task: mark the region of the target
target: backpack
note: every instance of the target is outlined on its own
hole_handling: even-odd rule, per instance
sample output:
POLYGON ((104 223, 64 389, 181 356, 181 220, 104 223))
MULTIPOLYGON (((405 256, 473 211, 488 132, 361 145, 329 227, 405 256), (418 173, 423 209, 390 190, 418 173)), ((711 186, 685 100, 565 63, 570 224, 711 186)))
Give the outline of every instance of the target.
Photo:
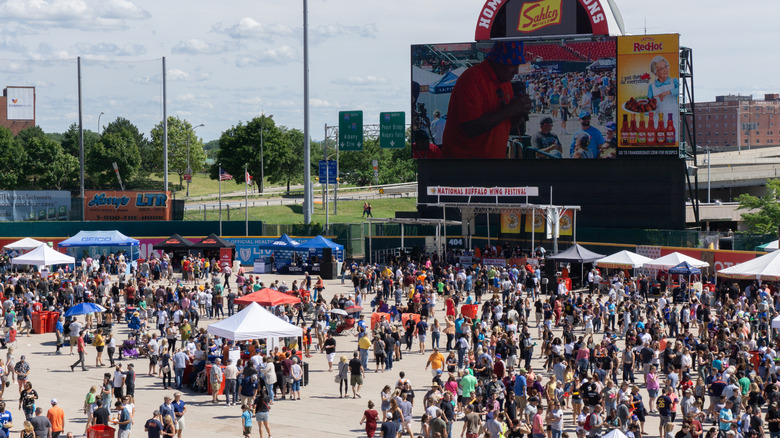
POLYGON ((590 413, 586 418, 586 421, 584 425, 584 430, 589 432, 592 428, 591 420, 594 413, 590 413))

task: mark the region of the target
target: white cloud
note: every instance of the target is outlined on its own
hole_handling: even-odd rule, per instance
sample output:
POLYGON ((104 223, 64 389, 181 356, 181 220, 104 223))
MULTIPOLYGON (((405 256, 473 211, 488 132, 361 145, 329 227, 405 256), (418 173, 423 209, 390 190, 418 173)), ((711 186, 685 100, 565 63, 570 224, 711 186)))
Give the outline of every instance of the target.
POLYGON ((315 99, 310 99, 310 104, 312 107, 319 108, 327 108, 339 106, 338 104, 332 103, 326 100, 319 99, 313 98, 315 99))
POLYGON ((92 0, 88 2, 84 0, 10 0, 0 5, 0 15, 6 20, 12 20, 19 24, 43 24, 54 27, 69 28, 75 28, 86 31, 127 28, 126 20, 140 20, 149 18, 151 14, 128 0, 108 0, 103 2, 92 0))
POLYGON ((265 103, 263 99, 258 96, 254 96, 256 97, 252 97, 240 98, 239 101, 240 103, 250 105, 260 105, 265 103))
POLYGON ((265 25, 250 17, 242 17, 237 24, 223 30, 219 24, 212 29, 217 32, 224 32, 232 38, 237 39, 253 38, 270 39, 277 36, 281 36, 286 37, 294 34, 294 30, 288 26, 276 23, 265 25))
POLYGON ((225 43, 212 43, 193 38, 182 41, 172 48, 171 52, 174 54, 189 54, 193 55, 206 54, 216 54, 225 52, 230 50, 230 46, 225 43))
POLYGON ((346 36, 356 36, 368 38, 375 38, 377 33, 377 25, 372 23, 361 26, 347 26, 339 24, 323 25, 316 26, 310 29, 310 34, 314 39, 314 43, 318 39, 332 38, 346 36))
POLYGON ((136 56, 143 55, 147 53, 146 47, 140 44, 129 44, 124 46, 120 46, 116 44, 103 42, 97 43, 82 42, 76 44, 76 51, 81 54, 86 55, 93 55, 97 57, 106 58, 121 56, 136 56))
POLYGON ((235 62, 238 67, 258 66, 269 65, 279 65, 288 63, 299 59, 299 56, 296 50, 288 46, 284 45, 277 48, 263 50, 253 57, 244 57, 240 58, 235 62))
POLYGON ((354 76, 350 76, 346 78, 338 78, 331 81, 336 84, 342 84, 354 86, 362 86, 383 85, 389 82, 386 78, 378 77, 369 75, 364 77, 354 76))
POLYGON ((121 19, 144 19, 152 17, 150 13, 130 1, 124 0, 108 0, 101 3, 103 10, 101 16, 106 18, 121 19))

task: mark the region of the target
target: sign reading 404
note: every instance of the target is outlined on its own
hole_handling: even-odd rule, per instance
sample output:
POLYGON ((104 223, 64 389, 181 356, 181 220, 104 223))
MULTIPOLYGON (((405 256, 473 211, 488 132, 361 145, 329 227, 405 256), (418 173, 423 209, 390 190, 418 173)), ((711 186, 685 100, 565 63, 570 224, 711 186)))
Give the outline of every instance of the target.
POLYGON ((339 151, 363 151, 363 111, 341 111, 339 114, 339 151))

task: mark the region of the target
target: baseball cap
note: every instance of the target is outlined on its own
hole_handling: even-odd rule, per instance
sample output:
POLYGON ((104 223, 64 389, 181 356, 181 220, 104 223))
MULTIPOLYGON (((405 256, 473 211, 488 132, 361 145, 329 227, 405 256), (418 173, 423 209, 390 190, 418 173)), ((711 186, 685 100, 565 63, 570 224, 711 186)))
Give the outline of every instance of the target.
POLYGON ((160 414, 159 410, 154 410, 153 413, 154 417, 155 416, 161 415, 160 414))
POLYGON ((588 117, 591 117, 591 114, 587 111, 582 111, 579 115, 579 117, 580 119, 588 117))
POLYGON ((58 402, 56 398, 52 398, 50 402, 52 405, 56 405, 58 402))
POLYGON ((500 41, 494 43, 494 44, 487 56, 486 59, 492 62, 505 65, 510 65, 514 66, 524 64, 525 60, 523 53, 523 42, 515 41, 500 41))

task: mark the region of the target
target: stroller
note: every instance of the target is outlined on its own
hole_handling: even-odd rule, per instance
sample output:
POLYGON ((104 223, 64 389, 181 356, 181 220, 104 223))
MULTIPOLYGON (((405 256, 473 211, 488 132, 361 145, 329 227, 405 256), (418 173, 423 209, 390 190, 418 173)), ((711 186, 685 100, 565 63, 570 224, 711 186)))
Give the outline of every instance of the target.
POLYGON ((614 113, 616 109, 616 106, 613 100, 608 99, 603 100, 599 106, 599 111, 598 118, 599 124, 604 125, 610 121, 615 121, 614 113))
POLYGON ((123 359, 123 356, 129 358, 137 359, 140 355, 136 347, 137 343, 136 339, 128 339, 123 342, 119 350, 119 360, 123 359))

